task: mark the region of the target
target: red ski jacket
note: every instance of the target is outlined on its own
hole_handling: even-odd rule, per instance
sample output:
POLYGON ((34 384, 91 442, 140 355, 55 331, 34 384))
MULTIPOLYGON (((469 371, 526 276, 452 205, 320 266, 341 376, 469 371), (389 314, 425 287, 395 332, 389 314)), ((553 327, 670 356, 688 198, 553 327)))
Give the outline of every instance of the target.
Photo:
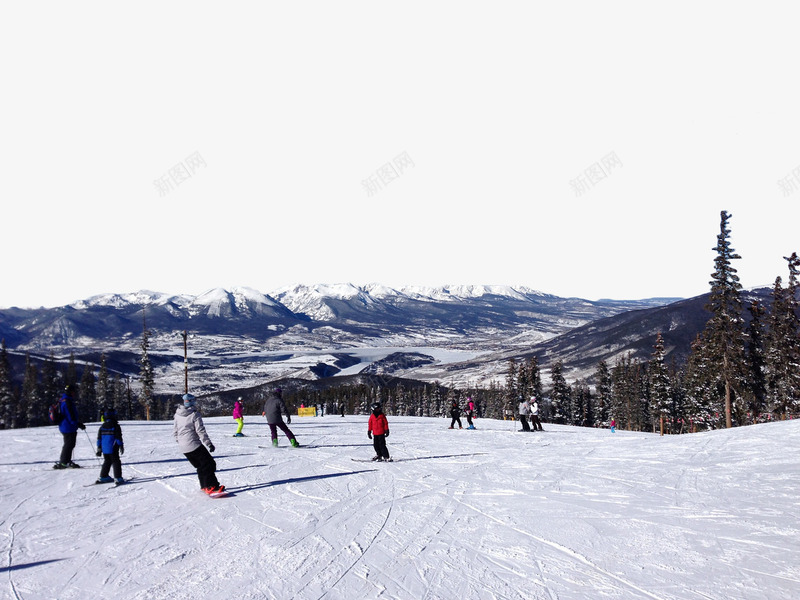
POLYGON ((373 413, 369 416, 368 428, 368 432, 370 432, 374 435, 383 435, 389 432, 389 428, 387 419, 385 415, 381 414, 376 417, 373 413))

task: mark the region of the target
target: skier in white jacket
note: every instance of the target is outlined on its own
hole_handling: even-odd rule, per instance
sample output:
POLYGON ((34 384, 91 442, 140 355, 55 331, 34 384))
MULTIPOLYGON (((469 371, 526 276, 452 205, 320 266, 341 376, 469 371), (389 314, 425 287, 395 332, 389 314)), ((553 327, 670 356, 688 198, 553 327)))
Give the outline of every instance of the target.
POLYGON ((529 401, 530 407, 531 417, 530 421, 531 427, 533 431, 543 431, 541 422, 539 416, 539 406, 536 398, 532 395, 530 402, 529 401))
POLYGON ((530 413, 530 407, 527 401, 522 397, 520 397, 519 408, 518 406, 519 417, 522 427, 522 431, 531 431, 528 422, 527 418, 530 413))
POLYGON ((224 486, 220 485, 215 473, 216 469, 216 463, 209 453, 214 452, 215 448, 205 429, 202 418, 196 408, 196 398, 191 394, 187 394, 183 396, 183 404, 179 405, 176 411, 174 419, 173 435, 181 450, 192 465, 196 468, 201 489, 208 494, 224 492, 224 486))

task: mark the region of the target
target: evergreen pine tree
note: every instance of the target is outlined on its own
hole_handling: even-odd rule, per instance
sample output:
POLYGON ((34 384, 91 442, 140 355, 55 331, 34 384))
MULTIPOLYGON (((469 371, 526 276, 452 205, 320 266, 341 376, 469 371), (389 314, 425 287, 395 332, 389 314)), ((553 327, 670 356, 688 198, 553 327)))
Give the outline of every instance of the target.
POLYGON ((630 353, 618 358, 611 372, 612 390, 612 401, 609 410, 609 419, 616 419, 618 429, 634 429, 637 419, 638 387, 632 359, 630 353))
POLYGON ((746 334, 747 344, 746 348, 747 380, 744 387, 744 399, 747 404, 747 409, 751 416, 752 421, 757 422, 766 408, 767 396, 767 387, 765 357, 765 339, 764 324, 765 308, 757 301, 753 301, 748 308, 751 317, 746 334))
POLYGON ((38 369, 35 364, 31 361, 30 356, 26 354, 25 372, 22 389, 19 411, 19 422, 17 427, 28 427, 37 426, 43 424, 42 416, 45 411, 41 397, 41 391, 39 383, 39 376, 38 369))
POLYGON ((64 374, 64 387, 69 386, 67 385, 77 386, 78 382, 78 377, 77 370, 74 353, 71 352, 69 358, 68 364, 66 370, 64 374))
POLYGON ((508 369, 506 379, 506 391, 508 403, 515 415, 519 402, 520 396, 518 386, 518 367, 515 359, 511 358, 508 362, 508 369))
POLYGON ((687 364, 684 382, 686 419, 688 419, 690 432, 718 427, 719 414, 722 409, 717 383, 716 365, 699 333, 692 345, 687 364))
POLYGON ((126 400, 126 385, 119 374, 115 374, 112 381, 111 388, 111 404, 116 411, 120 420, 127 420, 131 418, 131 416, 128 411, 126 400))
POLYGON ((731 261, 741 259, 739 255, 735 253, 729 242, 730 232, 728 222, 731 217, 726 211, 721 211, 720 232, 717 237, 715 269, 712 274, 710 298, 706 308, 712 314, 702 334, 702 341, 713 362, 722 396, 726 427, 732 427, 733 404, 737 390, 741 396, 741 386, 745 369, 744 348, 744 334, 740 293, 741 287, 736 269, 732 267, 731 261))
POLYGON ((662 335, 660 331, 657 335, 649 366, 648 372, 650 383, 650 412, 657 421, 656 425, 662 434, 669 424, 671 417, 670 411, 672 407, 671 386, 666 366, 664 362, 665 356, 665 349, 662 335))
POLYGON ((15 395, 13 387, 12 372, 6 346, 5 339, 0 342, 0 418, 2 421, 3 428, 11 428, 12 418, 15 407, 15 395))
POLYGON ((607 426, 609 423, 609 411, 611 404, 612 384, 611 375, 607 363, 602 359, 598 364, 595 375, 596 385, 596 423, 602 426, 607 426))
POLYGON ((139 401, 143 408, 146 420, 150 420, 156 418, 155 412, 154 391, 154 372, 149 358, 150 332, 147 328, 143 310, 143 330, 142 341, 140 347, 142 351, 140 359, 140 383, 141 387, 139 401))
POLYGON ((86 361, 79 385, 78 412, 82 420, 98 420, 98 409, 96 399, 94 368, 91 363, 86 361))
POLYGON ((59 373, 52 351, 47 359, 43 362, 40 375, 41 379, 41 390, 40 394, 42 403, 42 410, 40 418, 42 424, 46 424, 49 422, 47 412, 49 405, 59 399, 64 386, 59 373))
POLYGON ((110 404, 112 396, 112 391, 111 384, 107 367, 105 354, 103 353, 101 356, 100 368, 96 384, 96 399, 98 407, 102 410, 106 405, 110 404))
POLYGON ((563 374, 563 363, 559 359, 551 368, 551 382, 552 386, 550 396, 551 419, 556 423, 563 424, 571 422, 571 398, 570 389, 563 374))
POLYGON ((770 409, 777 417, 782 418, 800 411, 800 320, 798 320, 798 270, 800 259, 795 252, 789 257, 785 257, 789 267, 789 279, 787 287, 783 289, 781 278, 777 277, 773 291, 773 299, 767 338, 767 348, 765 358, 770 409))

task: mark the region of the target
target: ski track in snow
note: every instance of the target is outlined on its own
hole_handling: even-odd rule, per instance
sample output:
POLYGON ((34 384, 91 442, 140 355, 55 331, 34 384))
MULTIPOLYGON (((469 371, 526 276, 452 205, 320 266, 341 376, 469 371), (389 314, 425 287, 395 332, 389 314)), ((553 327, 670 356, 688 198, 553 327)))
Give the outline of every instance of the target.
POLYGON ((551 426, 541 433, 517 433, 508 422, 479 420, 477 431, 447 430, 447 419, 390 418, 389 450, 398 462, 359 464, 350 459, 371 457, 374 451, 366 437, 366 417, 295 418, 290 426, 303 446, 294 450, 282 436, 278 448, 256 446, 268 430, 262 419, 247 417, 244 438, 231 438, 234 425, 226 418, 206 419, 220 479, 234 495, 212 500, 200 492, 196 474, 171 438, 171 422, 122 423, 126 444, 122 476, 136 478, 126 486, 87 486, 100 471, 88 444, 79 437, 74 458, 85 468, 53 472, 49 467, 60 448, 60 436, 54 427, 0 432, 5 454, 0 466, 4 489, 1 515, 7 583, 0 596, 15 600, 110 598, 184 600, 217 596, 250 599, 343 600, 385 598, 396 600, 579 600, 793 599, 800 597, 800 493, 800 428, 793 422, 674 437, 551 426))

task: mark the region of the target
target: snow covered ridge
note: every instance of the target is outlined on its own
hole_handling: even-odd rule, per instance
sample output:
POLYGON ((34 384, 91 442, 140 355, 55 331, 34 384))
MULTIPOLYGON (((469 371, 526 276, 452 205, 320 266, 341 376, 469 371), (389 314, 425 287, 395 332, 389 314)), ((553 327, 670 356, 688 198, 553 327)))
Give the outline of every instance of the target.
POLYGON ((93 296, 87 299, 76 301, 68 306, 77 309, 101 306, 120 308, 131 305, 159 305, 172 304, 182 308, 194 306, 204 306, 216 311, 226 304, 232 303, 238 306, 257 305, 275 306, 282 305, 295 312, 305 312, 309 307, 313 307, 326 300, 357 300, 366 305, 389 299, 411 299, 424 301, 451 302, 488 296, 504 297, 524 301, 532 298, 555 297, 525 286, 481 285, 403 286, 398 290, 375 282, 361 287, 350 283, 334 284, 299 284, 283 287, 266 294, 248 287, 235 287, 231 289, 215 288, 196 296, 186 295, 174 295, 146 290, 130 293, 112 293, 93 296))

